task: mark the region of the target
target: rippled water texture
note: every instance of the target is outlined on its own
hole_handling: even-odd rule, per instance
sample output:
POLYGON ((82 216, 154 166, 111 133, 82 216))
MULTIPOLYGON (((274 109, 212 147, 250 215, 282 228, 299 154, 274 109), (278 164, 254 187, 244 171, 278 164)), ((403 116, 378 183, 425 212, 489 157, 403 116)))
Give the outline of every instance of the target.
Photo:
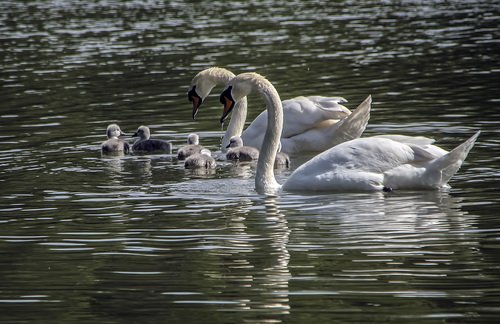
MULTIPOLYGON (((7 323, 201 323, 281 322, 286 323, 379 322, 495 322, 500 316, 499 132, 500 126, 500 4, 496 1, 189 1, 5 1, 0 1, 0 321, 7 323), (447 191, 309 195, 281 194, 276 197, 259 196, 253 189, 255 165, 218 161, 217 169, 207 172, 188 172, 173 154, 102 156, 100 150, 107 124, 115 121, 129 134, 142 124, 150 126, 155 137, 171 140, 176 148, 183 144, 188 133, 199 132, 203 144, 217 153, 222 132, 218 119, 221 109, 217 96, 223 88, 215 88, 193 122, 186 94, 191 79, 199 70, 216 65, 239 72, 258 71, 274 83, 283 99, 301 95, 336 95, 346 97, 352 110, 370 93, 373 98, 371 119, 364 136, 387 133, 432 136, 442 148, 451 149, 481 128, 481 137, 447 191)), ((258 96, 250 96, 250 119, 264 109, 258 96)), ((292 169, 312 156, 294 156, 292 169)), ((291 170, 277 171, 278 181, 284 182, 291 170)))

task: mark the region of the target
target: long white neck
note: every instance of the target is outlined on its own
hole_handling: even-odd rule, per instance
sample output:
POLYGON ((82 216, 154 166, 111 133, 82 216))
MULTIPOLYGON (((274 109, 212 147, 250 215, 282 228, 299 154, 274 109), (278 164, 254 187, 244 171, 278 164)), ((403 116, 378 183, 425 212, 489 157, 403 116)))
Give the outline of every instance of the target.
POLYGON ((241 136, 243 131, 247 115, 247 99, 248 98, 244 97, 236 103, 231 114, 231 118, 223 138, 222 141, 222 146, 221 148, 222 152, 226 152, 231 137, 236 136, 241 136))
POLYGON ((205 70, 199 73, 195 78, 201 78, 206 79, 210 82, 216 85, 221 84, 225 85, 226 84, 235 77, 235 74, 225 68, 213 67, 205 70))
POLYGON ((274 176, 274 163, 279 146, 283 125, 283 109, 281 100, 278 93, 273 85, 266 79, 262 77, 256 77, 253 86, 259 91, 265 102, 268 114, 267 128, 259 155, 256 172, 255 184, 257 192, 262 193, 274 193, 280 186, 274 176))
MULTIPOLYGON (((247 115, 247 101, 246 97, 240 100, 235 106, 231 115, 230 121, 222 140, 221 147, 221 152, 226 152, 228 148, 226 148, 229 143, 232 136, 240 136, 242 133, 244 128, 247 115)), ((213 67, 200 72, 199 77, 207 80, 212 86, 212 88, 217 85, 225 85, 236 76, 233 73, 225 68, 213 67)))

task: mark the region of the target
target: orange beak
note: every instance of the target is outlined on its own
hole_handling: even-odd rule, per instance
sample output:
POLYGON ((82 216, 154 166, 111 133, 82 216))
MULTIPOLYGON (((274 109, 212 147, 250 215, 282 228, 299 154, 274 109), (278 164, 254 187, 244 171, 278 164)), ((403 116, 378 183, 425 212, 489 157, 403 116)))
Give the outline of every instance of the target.
POLYGON ((234 107, 235 103, 232 97, 231 92, 232 87, 230 87, 224 91, 220 96, 220 101, 224 106, 223 113, 220 120, 221 124, 223 124, 225 120, 234 107))
POLYGON ((199 108, 201 105, 201 99, 198 97, 193 97, 192 100, 193 107, 192 112, 192 118, 195 119, 198 112, 199 108))
POLYGON ((192 86, 194 87, 188 92, 188 100, 192 102, 193 106, 192 113, 192 117, 194 120, 196 116, 201 105, 203 101, 201 97, 196 93, 196 86, 192 86))

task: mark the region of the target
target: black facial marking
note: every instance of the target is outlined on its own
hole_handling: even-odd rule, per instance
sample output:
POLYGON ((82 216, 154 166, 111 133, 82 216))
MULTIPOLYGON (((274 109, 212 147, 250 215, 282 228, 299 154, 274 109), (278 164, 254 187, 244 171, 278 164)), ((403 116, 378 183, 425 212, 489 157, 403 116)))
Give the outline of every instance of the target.
POLYGON ((229 86, 227 89, 222 92, 220 96, 220 100, 221 104, 225 105, 226 104, 225 97, 234 102, 234 101, 232 97, 231 90, 232 90, 232 86, 229 86))
POLYGON ((191 103, 192 102, 194 97, 197 97, 201 99, 197 93, 196 92, 196 85, 195 87, 194 85, 192 89, 188 91, 188 99, 191 103))
POLYGON ((231 93, 232 87, 233 86, 230 86, 220 94, 220 101, 224 106, 224 110, 222 115, 220 119, 221 124, 223 124, 225 120, 234 107, 235 103, 231 93))
POLYGON ((192 117, 194 120, 196 116, 201 105, 203 101, 201 97, 197 94, 196 90, 196 86, 192 86, 194 87, 188 92, 188 100, 193 103, 192 117))

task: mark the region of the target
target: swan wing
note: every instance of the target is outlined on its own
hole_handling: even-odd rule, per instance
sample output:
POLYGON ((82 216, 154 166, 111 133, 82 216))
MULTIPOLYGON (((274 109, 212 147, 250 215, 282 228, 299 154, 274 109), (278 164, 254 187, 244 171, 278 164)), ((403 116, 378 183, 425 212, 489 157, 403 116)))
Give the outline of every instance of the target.
POLYGON ((466 141, 449 152, 433 145, 420 146, 413 144, 408 144, 414 152, 414 157, 411 163, 403 164, 384 173, 385 185, 392 188, 409 189, 434 189, 444 187, 449 187, 447 183, 454 174, 458 171, 478 137, 480 132, 478 132, 466 141))
MULTIPOLYGON (((357 139, 340 144, 333 148, 320 154, 296 169, 282 187, 286 190, 309 191, 370 190, 380 190, 386 187, 397 189, 433 189, 446 187, 449 180, 459 169, 478 137, 480 132, 476 132, 473 136, 450 152, 433 145, 420 145, 412 143, 407 144, 380 136, 357 139)), ((413 142, 407 138, 406 142, 413 142)))
POLYGON ((282 137, 290 137, 304 132, 315 127, 322 122, 333 119, 334 120, 338 120, 347 117, 351 112, 350 110, 339 103, 340 102, 345 102, 337 98, 314 96, 309 97, 298 97, 286 100, 283 101, 284 119, 284 126, 282 134, 282 137))
MULTIPOLYGON (((332 97, 313 96, 309 97, 298 97, 283 101, 284 119, 284 125, 282 133, 282 137, 287 138, 301 134, 309 130, 320 126, 323 122, 331 120, 338 120, 351 114, 350 110, 342 105, 346 100, 340 97, 332 97)), ((242 135, 245 145, 260 148, 267 125, 267 110, 265 110, 254 119, 254 120, 245 130, 242 135)))
POLYGON ((291 154, 307 151, 324 151, 338 144, 360 137, 367 126, 370 117, 371 101, 371 96, 368 96, 350 115, 337 122, 334 120, 328 120, 321 123, 316 127, 295 136, 287 138, 283 137, 281 141, 282 145, 282 151, 291 154))
MULTIPOLYGON (((387 176, 391 179, 399 179, 406 175, 405 186, 425 171, 425 164, 432 157, 423 150, 415 151, 415 147, 389 139, 383 138, 370 137, 357 139, 342 143, 318 155, 295 170, 282 187, 286 190, 323 191, 351 191, 380 190, 387 185, 387 176)), ((392 185, 397 188, 399 184, 391 180, 392 185)))
MULTIPOLYGON (((342 97, 335 97, 313 96, 308 96, 306 97, 297 97, 290 100, 300 100, 298 99, 304 100, 304 99, 313 103, 317 108, 328 111, 340 113, 344 113, 346 108, 342 105, 348 102, 347 100, 342 97)), ((346 117, 345 116, 339 115, 338 118, 346 117)))

